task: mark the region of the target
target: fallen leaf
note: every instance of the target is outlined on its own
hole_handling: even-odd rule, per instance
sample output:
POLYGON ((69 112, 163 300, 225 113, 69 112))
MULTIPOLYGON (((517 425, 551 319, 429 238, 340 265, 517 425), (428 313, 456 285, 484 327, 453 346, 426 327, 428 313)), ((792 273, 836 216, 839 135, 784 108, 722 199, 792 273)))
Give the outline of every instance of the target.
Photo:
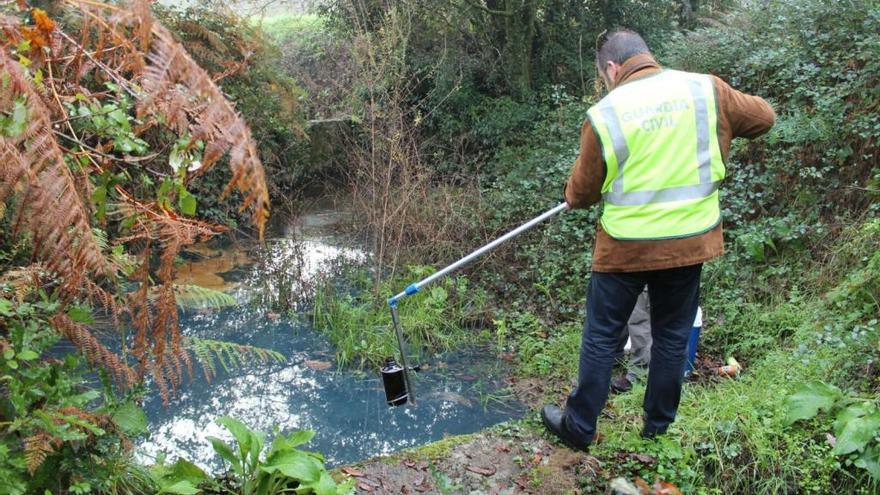
POLYGON ((359 481, 356 485, 357 489, 363 491, 370 493, 374 492, 374 487, 371 486, 361 481, 359 481))
POLYGON ((314 370, 321 371, 326 370, 332 367, 332 363, 327 361, 313 360, 305 360, 303 364, 307 367, 314 370))
POLYGON ((639 454, 633 453, 630 457, 644 464, 652 464, 656 463, 656 459, 652 456, 644 454, 639 454))
POLYGON ((420 492, 425 492, 432 489, 431 483, 430 483, 427 475, 423 475, 422 480, 413 487, 420 492))
POLYGON ((670 483, 658 480, 653 486, 655 495, 682 495, 679 489, 674 485, 670 483))
POLYGON ((411 468, 415 469, 416 465, 416 462, 411 460, 404 460, 403 459, 402 464, 409 468, 411 468))
POLYGON ((366 476, 366 474, 356 469, 347 467, 345 467, 341 469, 341 471, 346 474, 353 477, 362 477, 366 476))
POLYGON ((491 467, 485 468, 474 466, 468 465, 465 469, 472 472, 485 476, 490 476, 496 474, 496 467, 491 467))
POLYGON ((429 463, 426 461, 420 461, 417 466, 419 470, 427 470, 429 463))
POLYGON ((509 445, 507 444, 502 444, 495 447, 498 452, 509 453, 511 449, 509 445))

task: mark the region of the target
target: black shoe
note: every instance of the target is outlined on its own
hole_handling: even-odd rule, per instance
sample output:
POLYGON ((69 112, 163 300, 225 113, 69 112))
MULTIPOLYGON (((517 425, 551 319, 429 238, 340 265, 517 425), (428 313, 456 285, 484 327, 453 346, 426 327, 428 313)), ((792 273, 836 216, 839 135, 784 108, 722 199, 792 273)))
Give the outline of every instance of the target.
POLYGON ((620 375, 612 379, 611 384, 611 388, 612 392, 617 393, 624 393, 629 392, 632 388, 632 383, 626 375, 620 375))
POLYGON ((667 430, 667 427, 659 428, 660 429, 655 428, 651 428, 644 426, 639 435, 643 438, 651 440, 655 439, 657 436, 666 434, 667 430))
POLYGON ((560 441, 571 449, 579 451, 586 451, 590 442, 581 441, 573 437, 564 427, 564 413, 560 408, 554 405, 546 405, 542 408, 541 415, 543 423, 548 430, 555 434, 560 441))

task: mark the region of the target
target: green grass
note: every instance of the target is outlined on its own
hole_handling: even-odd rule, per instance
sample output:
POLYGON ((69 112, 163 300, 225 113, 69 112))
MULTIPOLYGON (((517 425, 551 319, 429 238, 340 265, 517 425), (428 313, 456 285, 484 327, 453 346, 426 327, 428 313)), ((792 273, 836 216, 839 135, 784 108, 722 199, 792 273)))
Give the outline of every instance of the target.
MULTIPOLYGON (((842 233, 834 247, 836 268, 834 276, 820 268, 803 272, 796 282, 813 290, 791 290, 769 297, 754 298, 749 290, 738 294, 741 299, 724 302, 725 291, 717 286, 705 288, 710 298, 702 304, 717 315, 705 329, 700 351, 720 356, 733 353, 747 365, 737 379, 714 378, 686 384, 676 422, 667 435, 652 443, 639 438, 645 384, 637 384, 630 393, 612 396, 598 427, 605 441, 592 447, 590 452, 601 460, 611 475, 652 481, 657 477, 673 483, 689 494, 876 493, 877 481, 869 478, 866 471, 851 465, 852 458, 835 456, 828 438, 833 418, 825 416, 789 425, 785 420, 786 400, 804 384, 820 380, 869 397, 877 397, 880 381, 865 370, 875 369, 874 361, 880 354, 880 335, 876 319, 880 311, 880 236, 876 235, 880 224, 876 219, 842 233), (619 453, 648 454, 657 460, 653 465, 645 465, 619 453)), ((507 323, 517 344, 518 373, 545 379, 547 399, 554 400, 560 390, 570 390, 570 378, 576 377, 581 325, 567 324, 554 329, 546 328, 534 315, 518 314, 507 323)), ((772 262, 762 269, 774 270, 772 262)))
MULTIPOLYGON (((409 267, 402 273, 381 283, 376 297, 372 294, 371 281, 366 270, 359 270, 342 280, 326 280, 317 291, 313 314, 313 322, 316 329, 325 333, 336 349, 336 357, 339 365, 361 368, 381 365, 386 357, 398 356, 396 336, 393 330, 387 299, 397 293, 414 280, 418 280, 432 273, 433 269, 426 267, 409 267)), ((487 318, 485 307, 485 292, 470 286, 466 277, 444 279, 401 301, 398 307, 401 328, 406 338, 410 356, 421 356, 425 353, 457 349, 469 344, 489 341, 489 332, 467 327, 480 326, 487 318)))

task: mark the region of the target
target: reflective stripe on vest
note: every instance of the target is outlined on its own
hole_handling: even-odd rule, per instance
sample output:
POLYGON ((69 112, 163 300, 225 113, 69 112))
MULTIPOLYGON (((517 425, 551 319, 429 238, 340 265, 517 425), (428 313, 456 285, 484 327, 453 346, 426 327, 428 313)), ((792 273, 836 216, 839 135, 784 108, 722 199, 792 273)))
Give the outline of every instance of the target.
POLYGON ((601 222, 608 234, 619 239, 655 239, 687 237, 713 229, 720 221, 717 189, 725 174, 724 166, 717 137, 717 116, 713 83, 710 76, 666 70, 654 75, 624 84, 613 91, 589 111, 588 115, 602 145, 608 173, 602 191, 605 206, 601 222))

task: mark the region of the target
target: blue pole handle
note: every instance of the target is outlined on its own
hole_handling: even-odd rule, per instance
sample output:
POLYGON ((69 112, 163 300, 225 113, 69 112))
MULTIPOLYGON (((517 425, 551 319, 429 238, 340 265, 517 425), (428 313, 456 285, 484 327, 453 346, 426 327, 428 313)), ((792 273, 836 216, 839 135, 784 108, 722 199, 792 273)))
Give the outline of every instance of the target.
POLYGON ((547 219, 552 217, 558 213, 569 208, 565 201, 496 239, 481 247, 464 257, 433 274, 417 282, 411 284, 403 291, 388 300, 389 306, 393 308, 397 306, 398 301, 416 293, 423 287, 438 279, 443 277, 486 253, 490 252, 503 243, 512 238, 532 228, 547 219))

